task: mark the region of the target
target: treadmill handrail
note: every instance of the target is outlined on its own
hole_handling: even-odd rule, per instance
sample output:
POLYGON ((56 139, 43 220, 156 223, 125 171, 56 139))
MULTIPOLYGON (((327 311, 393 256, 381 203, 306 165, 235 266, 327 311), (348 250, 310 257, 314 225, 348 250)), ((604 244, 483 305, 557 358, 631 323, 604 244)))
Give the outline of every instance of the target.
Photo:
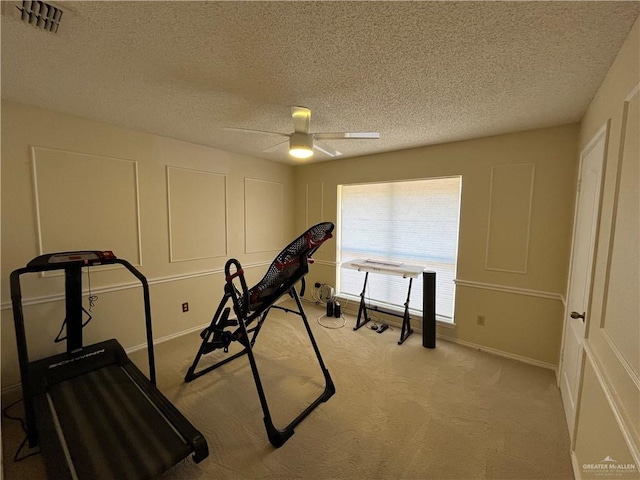
POLYGON ((19 329, 22 334, 22 339, 17 343, 24 342, 24 350, 22 354, 18 346, 19 360, 24 355, 25 365, 25 369, 28 362, 28 357, 26 345, 26 337, 24 329, 24 318, 22 306, 22 297, 19 277, 26 273, 35 273, 56 270, 63 270, 71 266, 78 265, 89 267, 90 266, 100 266, 112 264, 119 264, 123 266, 141 282, 143 289, 143 297, 145 308, 145 314, 146 334, 149 368, 149 377, 154 386, 156 383, 155 360, 153 341, 149 285, 146 277, 129 262, 127 260, 115 258, 102 259, 98 262, 93 263, 89 263, 82 261, 62 262, 48 265, 30 266, 23 267, 13 271, 10 276, 10 282, 12 303, 14 315, 14 323, 16 327, 16 336, 19 329))
POLYGON ((30 383, 28 370, 29 360, 24 319, 20 278, 22 274, 56 270, 63 270, 68 267, 80 265, 85 266, 119 264, 123 266, 141 282, 143 289, 143 296, 145 308, 145 315, 147 346, 149 369, 149 379, 152 384, 156 386, 155 359, 153 341, 149 287, 146 277, 125 259, 111 258, 92 263, 82 261, 66 262, 34 266, 27 266, 14 270, 10 275, 10 287, 20 373, 23 397, 25 401, 25 417, 30 448, 37 443, 35 411, 33 402, 29 401, 32 387, 30 383))
POLYGON ((10 275, 10 287, 16 338, 22 391, 24 402, 26 427, 29 445, 32 449, 37 443, 36 424, 34 404, 30 401, 31 395, 31 386, 28 371, 28 353, 24 323, 24 318, 22 306, 22 298, 19 276, 30 271, 25 267, 13 271, 10 275))

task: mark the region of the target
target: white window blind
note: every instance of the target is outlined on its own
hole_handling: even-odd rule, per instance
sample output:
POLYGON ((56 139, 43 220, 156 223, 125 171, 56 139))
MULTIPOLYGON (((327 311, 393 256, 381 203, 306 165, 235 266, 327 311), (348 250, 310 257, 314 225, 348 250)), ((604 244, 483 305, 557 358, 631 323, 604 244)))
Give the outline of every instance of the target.
MULTIPOLYGON (((368 259, 418 265, 436 272, 436 312, 440 320, 453 322, 456 264, 457 258, 460 203, 462 180, 460 176, 452 177, 410 181, 352 185, 342 185, 339 189, 339 206, 340 210, 338 255, 341 264, 356 259, 368 259)), ((403 308, 406 300, 409 280, 401 277, 370 273, 365 298, 367 302, 403 308)), ((348 297, 361 295, 365 273, 341 267, 338 271, 337 287, 339 294, 348 297)), ((422 276, 413 280, 410 302, 410 309, 422 312, 422 276)))

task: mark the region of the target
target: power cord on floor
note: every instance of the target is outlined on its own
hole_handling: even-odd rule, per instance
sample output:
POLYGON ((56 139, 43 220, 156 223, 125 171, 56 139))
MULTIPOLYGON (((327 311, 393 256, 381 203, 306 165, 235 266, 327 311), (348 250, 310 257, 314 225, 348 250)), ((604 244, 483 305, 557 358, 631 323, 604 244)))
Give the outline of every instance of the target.
MULTIPOLYGON (((339 317, 329 317, 325 312, 316 318, 317 323, 324 328, 333 329, 343 328, 346 324, 346 319, 342 313, 339 317), (326 324, 321 322, 321 319, 326 318, 342 318, 342 324, 335 326, 326 324)), ((371 310, 368 314, 371 323, 366 326, 377 333, 383 333, 385 330, 394 331, 394 328, 390 325, 386 323, 378 316, 372 313, 370 313, 376 310, 371 310)), ((312 299, 308 299, 302 298, 302 300, 317 306, 326 309, 326 303, 319 294, 320 287, 315 287, 311 294, 312 299)), ((341 302, 345 302, 341 306, 343 312, 351 301, 346 298, 341 298, 341 302)), ((371 304, 369 299, 369 309, 371 304)), ((331 300, 335 300, 334 296, 331 300)))
POLYGON ((335 326, 331 325, 323 324, 320 320, 325 317, 329 318, 333 318, 335 319, 337 317, 327 317, 327 314, 323 314, 316 318, 318 324, 323 327, 329 329, 338 329, 344 327, 346 324, 346 319, 343 314, 342 316, 338 317, 342 319, 342 323, 339 325, 335 326))
POLYGON ((26 426, 25 421, 22 417, 13 416, 9 414, 8 410, 23 401, 20 399, 7 406, 2 409, 2 415, 7 419, 19 422, 24 433, 24 438, 20 444, 13 458, 13 462, 18 462, 30 457, 41 453, 40 449, 28 453, 22 456, 19 455, 27 443, 28 438, 27 434, 27 430, 26 426))
POLYGON ((335 302, 333 297, 323 304, 326 312, 317 317, 316 320, 319 325, 325 328, 332 329, 338 329, 344 327, 346 323, 346 318, 342 313, 339 303, 335 302), (330 325, 326 323, 322 323, 320 320, 323 318, 338 318, 342 319, 342 323, 339 325, 330 325), (337 305, 337 309, 334 311, 334 305, 337 305))
MULTIPOLYGON (((339 317, 327 316, 326 312, 316 318, 317 323, 324 328, 331 329, 336 329, 343 328, 346 324, 346 317, 341 313, 339 317), (338 318, 342 319, 342 323, 338 325, 330 325, 326 323, 320 321, 324 318, 338 318)), ((311 296, 312 300, 302 299, 326 310, 327 302, 320 293, 320 288, 328 285, 317 283, 314 288, 311 292, 311 296)), ((344 308, 348 304, 348 300, 347 300, 343 307, 344 308)), ((333 300, 333 296, 332 298, 329 300, 333 300)))

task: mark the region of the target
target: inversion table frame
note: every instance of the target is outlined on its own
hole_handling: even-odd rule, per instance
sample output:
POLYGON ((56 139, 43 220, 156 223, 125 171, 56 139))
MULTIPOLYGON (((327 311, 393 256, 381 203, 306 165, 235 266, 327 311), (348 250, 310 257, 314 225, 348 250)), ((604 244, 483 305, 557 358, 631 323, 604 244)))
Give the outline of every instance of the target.
POLYGON ((294 433, 294 428, 316 408, 320 403, 325 402, 335 393, 335 387, 317 346, 295 286, 301 280, 304 295, 304 277, 308 272, 312 254, 317 250, 322 243, 332 237, 333 223, 325 222, 312 227, 285 248, 272 263, 263 279, 252 288, 248 289, 241 264, 235 259, 231 259, 226 262, 225 269, 226 282, 222 299, 209 326, 200 334, 203 340, 194 360, 185 377, 185 381, 189 382, 241 356, 247 354, 264 415, 264 421, 270 443, 276 447, 282 446, 294 433), (323 392, 292 421, 282 429, 276 428, 273 422, 253 351, 256 339, 269 312, 273 308, 299 315, 302 319, 324 377, 325 385, 323 392), (195 371, 202 356, 220 348, 227 354, 229 345, 237 340, 244 347, 241 351, 206 368, 195 371), (296 301, 297 311, 273 304, 285 294, 289 294, 296 301), (225 306, 231 300, 237 319, 229 319, 230 308, 225 306), (241 288, 239 290, 234 283, 237 278, 241 288), (238 327, 231 331, 225 329, 229 327, 238 327), (256 326, 248 328, 256 320, 256 326))

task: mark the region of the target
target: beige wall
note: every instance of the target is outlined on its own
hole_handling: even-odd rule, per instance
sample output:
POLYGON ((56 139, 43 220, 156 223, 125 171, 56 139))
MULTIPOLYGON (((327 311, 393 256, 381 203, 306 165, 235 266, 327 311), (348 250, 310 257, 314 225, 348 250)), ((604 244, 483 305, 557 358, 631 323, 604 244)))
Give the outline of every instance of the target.
MULTIPOLYGON (((293 237, 293 167, 101 123, 3 101, 2 116, 2 387, 6 389, 19 381, 8 279, 9 273, 43 252, 82 249, 109 249, 138 266, 150 281, 155 339, 163 339, 208 323, 222 295, 222 271, 227 258, 237 257, 248 270, 249 283, 258 281, 277 252, 293 237), (190 311, 182 314, 181 303, 189 301, 190 311)), ((145 342, 140 288, 133 288, 136 279, 122 270, 91 270, 91 287, 99 297, 84 335, 87 343, 116 337, 127 350, 145 342)), ((23 276, 23 290, 31 359, 59 352, 64 346, 52 344, 64 317, 62 276, 23 276)))
MULTIPOLYGON (((2 277, 43 251, 73 249, 110 249, 119 241, 127 255, 117 254, 135 263, 151 281, 155 339, 167 338, 206 324, 222 293, 222 269, 228 257, 237 257, 248 267, 249 281, 257 281, 277 251, 272 247, 280 241, 285 244, 297 231, 321 220, 336 220, 336 190, 337 184, 461 175, 463 179, 455 329, 439 328, 440 335, 550 367, 557 365, 560 337, 576 169, 577 125, 571 125, 295 168, 5 101, 2 105, 2 277), (529 237, 505 254, 506 264, 497 256, 511 225, 490 217, 491 205, 510 201, 502 196, 513 168, 532 190, 530 209, 520 213, 528 219, 529 237), (282 226, 269 234, 264 233, 265 216, 259 212, 245 212, 246 204, 265 208, 256 197, 270 198, 273 224, 282 226), (203 223, 212 244, 194 243, 184 231, 192 228, 194 237, 203 235, 195 226, 203 223), (62 190, 68 200, 58 200, 54 177, 67 182, 67 170, 76 170, 62 190), (102 177, 89 168, 79 173, 86 164, 96 168, 116 166, 102 177), (135 224, 136 235, 122 227, 122 216, 135 224), (180 303, 189 302, 191 311, 183 315, 180 303), (476 316, 485 315, 486 326, 477 326, 476 316), (222 222, 223 236, 215 228, 216 222, 222 222), (488 250, 488 238, 499 241, 488 250), (207 191, 224 188, 224 195, 207 191), (206 196, 206 205, 194 200, 206 196), (206 224, 210 211, 215 220, 206 224), (491 199, 492 178, 495 198, 491 199), (38 179, 37 172, 49 174, 38 179)), ((144 343, 139 289, 131 287, 132 279, 121 271, 94 271, 91 276, 92 287, 99 295, 92 324, 84 330, 87 343, 114 336, 128 349, 144 343)), ((63 318, 61 277, 34 278, 24 281, 27 318, 47 318, 28 324, 31 354, 35 359, 62 350, 51 343, 63 318)), ((18 382, 16 355, 8 283, 2 282, 2 388, 18 382)), ((335 284, 335 241, 319 251, 309 280, 335 284)))
MULTIPOLYGON (((578 125, 556 127, 370 156, 318 163, 296 167, 296 224, 299 228, 319 218, 336 222, 337 210, 337 185, 344 184, 462 175, 462 198, 454 329, 439 327, 438 334, 463 343, 477 345, 546 366, 557 366, 562 332, 563 296, 565 292, 577 167, 578 125), (531 193, 530 202, 519 201, 506 218, 498 207, 510 202, 510 191, 522 201, 521 188, 531 193), (508 242, 514 220, 520 229, 527 225, 529 233, 518 242, 508 242), (485 315, 485 326, 477 326, 477 315, 485 315), (513 182, 517 182, 518 188, 513 190, 513 182)), ((310 275, 311 282, 319 281, 335 285, 336 248, 326 248, 318 256, 319 260, 310 275)))
POLYGON ((619 464, 636 466, 614 478, 640 478, 640 304, 640 234, 639 230, 640 210, 640 150, 639 146, 640 126, 640 19, 634 26, 587 111, 580 129, 580 145, 582 149, 602 126, 610 122, 598 240, 596 254, 591 304, 588 310, 584 362, 585 366, 578 404, 577 422, 573 436, 572 453, 576 478, 610 478, 596 474, 590 466, 601 462, 608 455, 619 464))

